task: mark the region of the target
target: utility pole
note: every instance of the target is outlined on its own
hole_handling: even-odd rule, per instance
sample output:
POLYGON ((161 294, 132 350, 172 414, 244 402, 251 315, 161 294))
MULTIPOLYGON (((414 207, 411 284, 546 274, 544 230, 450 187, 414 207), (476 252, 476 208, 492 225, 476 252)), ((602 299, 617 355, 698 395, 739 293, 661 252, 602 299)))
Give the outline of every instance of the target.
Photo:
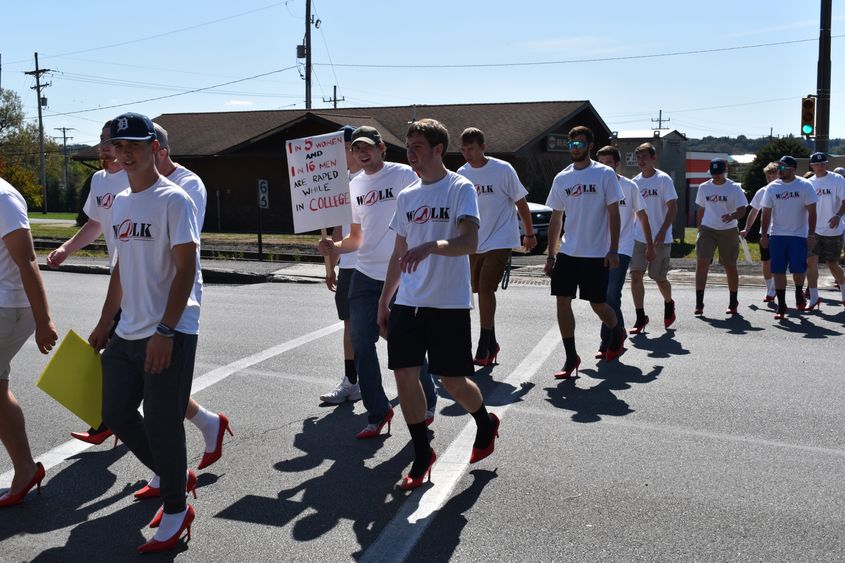
POLYGON ((829 134, 831 79, 831 26, 832 0, 821 0, 819 48, 819 55, 817 73, 817 94, 815 140, 815 150, 821 152, 827 152, 829 144, 829 134))
POLYGON ((35 76, 36 86, 31 88, 37 91, 39 131, 40 181, 42 188, 42 213, 47 214, 47 198, 46 175, 46 168, 44 146, 44 134, 42 112, 42 106, 46 106, 46 98, 41 95, 43 89, 50 85, 50 83, 42 84, 40 80, 42 74, 50 72, 50 69, 39 69, 38 54, 36 51, 35 55, 35 70, 31 71, 26 71, 24 74, 35 76))
POLYGON ((311 66, 312 62, 311 55, 311 0, 306 0, 306 11, 305 24, 306 28, 305 33, 305 85, 306 89, 305 94, 305 102, 307 111, 311 109, 311 66))
POLYGON ((67 141, 69 139, 73 139, 73 137, 67 137, 67 131, 75 130, 75 128, 60 127, 62 128, 53 128, 56 130, 62 131, 63 143, 63 175, 64 189, 67 190, 68 188, 68 164, 67 141))
POLYGON ((663 117, 662 119, 662 110, 663 109, 659 110, 659 117, 656 119, 651 118, 651 122, 655 122, 658 123, 658 130, 663 128, 662 126, 664 122, 668 122, 671 120, 668 118, 664 119, 663 117))
POLYGON ((333 94, 332 98, 327 99, 323 97, 323 102, 327 102, 325 103, 332 102, 333 104, 333 108, 337 110, 337 102, 340 101, 345 101, 345 97, 338 98, 337 95, 337 87, 335 84, 333 87, 333 94))

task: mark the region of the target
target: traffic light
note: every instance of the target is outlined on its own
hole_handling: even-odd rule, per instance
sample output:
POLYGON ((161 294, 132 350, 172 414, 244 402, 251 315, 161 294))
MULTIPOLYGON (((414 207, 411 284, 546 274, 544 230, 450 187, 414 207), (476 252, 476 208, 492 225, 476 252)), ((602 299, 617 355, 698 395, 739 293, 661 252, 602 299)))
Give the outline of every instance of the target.
POLYGON ((801 133, 805 136, 809 137, 813 135, 815 131, 815 99, 811 97, 804 97, 802 101, 801 128, 801 133))

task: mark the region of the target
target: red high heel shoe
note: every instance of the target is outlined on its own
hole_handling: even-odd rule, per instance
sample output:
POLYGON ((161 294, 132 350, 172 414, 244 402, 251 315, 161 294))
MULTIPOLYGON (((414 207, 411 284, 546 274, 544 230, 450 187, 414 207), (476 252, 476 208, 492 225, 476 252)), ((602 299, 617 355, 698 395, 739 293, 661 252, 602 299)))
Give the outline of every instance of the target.
POLYGON ((732 305, 729 304, 725 311, 725 314, 734 315, 738 314, 738 309, 739 303, 737 302, 736 304, 732 305))
POLYGON ((500 418, 494 413, 488 413, 494 424, 494 435, 489 444, 483 448, 479 448, 473 447, 471 453, 469 463, 472 464, 482 460, 492 454, 494 450, 496 440, 499 436, 500 418))
POLYGON ((394 411, 391 407, 383 419, 377 424, 369 424, 355 436, 358 439, 367 439, 379 436, 383 427, 387 424, 387 433, 390 434, 391 422, 394 415, 394 411))
MULTIPOLYGON (((113 432, 109 428, 101 432, 71 432, 70 435, 76 439, 90 444, 97 445, 101 444, 110 437, 113 436, 113 432)), ((116 435, 113 449, 117 447, 118 443, 118 438, 116 435)))
POLYGON ((784 308, 782 309, 778 309, 775 315, 774 314, 774 319, 779 320, 784 319, 787 314, 787 310, 788 309, 784 308))
MULTIPOLYGON (((143 500, 153 498, 158 498, 160 495, 160 487, 153 487, 148 484, 134 494, 134 497, 138 500, 143 500)), ((196 490, 197 480, 197 474, 192 470, 188 470, 186 484, 186 492, 192 494, 195 499, 197 498, 196 490)))
POLYGON ((199 470, 206 468, 214 463, 222 457, 222 446, 224 434, 227 432, 233 437, 233 433, 230 427, 228 418, 223 414, 219 412, 219 426, 215 450, 211 452, 204 452, 203 456, 198 466, 199 470))
POLYGON ((646 316, 641 324, 638 320, 630 331, 629 329, 629 334, 634 335, 643 333, 645 328, 649 322, 649 318, 650 317, 646 316))
POLYGON ((802 310, 806 312, 807 311, 812 311, 813 309, 820 310, 820 307, 821 299, 819 299, 813 303, 805 304, 803 309, 802 310))
POLYGON ((576 356, 576 360, 573 366, 568 368, 564 367, 562 370, 558 371, 553 374, 555 379, 569 379, 574 371, 576 378, 578 375, 578 369, 580 365, 581 361, 580 356, 576 356))
POLYGON ((10 491, 1 496, 0 497, 0 508, 13 506, 21 504, 30 490, 35 486, 38 494, 40 494, 40 489, 41 483, 45 476, 45 470, 41 462, 36 462, 36 471, 29 483, 19 492, 12 495, 10 491))
POLYGON ((187 541, 191 540, 191 525, 196 515, 192 506, 188 505, 184 519, 178 531, 167 540, 161 541, 151 539, 136 549, 140 553, 150 553, 168 551, 174 548, 181 538, 182 532, 187 530, 187 541))
POLYGON ((601 360, 605 358, 605 356, 606 352, 602 350, 599 350, 595 353, 594 358, 597 360, 601 360))
POLYGON ((492 365, 497 363, 497 356, 500 351, 500 347, 498 343, 497 343, 495 352, 490 352, 486 358, 481 359, 476 357, 474 360, 474 364, 483 367, 492 365))
POLYGON ((775 301, 776 297, 775 295, 770 295, 766 294, 763 300, 764 303, 768 303, 773 302, 775 301))
POLYGON ((430 481, 432 467, 437 458, 435 451, 432 448, 431 453, 430 461, 427 469, 420 477, 414 478, 409 475, 403 478, 398 487, 402 490, 412 490, 420 487, 426 479, 430 481))

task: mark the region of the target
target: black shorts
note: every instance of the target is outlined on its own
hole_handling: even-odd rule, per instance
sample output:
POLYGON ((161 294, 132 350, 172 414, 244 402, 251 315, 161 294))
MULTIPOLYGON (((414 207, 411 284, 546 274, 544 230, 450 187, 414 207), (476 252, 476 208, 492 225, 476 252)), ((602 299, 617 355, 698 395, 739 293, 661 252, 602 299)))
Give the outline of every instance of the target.
POLYGON ((457 377, 474 375, 470 313, 469 309, 443 309, 394 305, 391 310, 388 326, 388 366, 391 370, 421 366, 427 352, 429 364, 429 372, 442 377, 457 377))
POLYGON ((594 303, 605 303, 608 283, 609 270, 604 263, 604 258, 594 258, 574 257, 559 253, 557 256, 551 279, 551 295, 575 298, 577 289, 581 299, 594 303))
POLYGON ((760 251, 761 261, 768 261, 771 259, 770 254, 770 250, 768 247, 764 249, 761 245, 760 247, 760 251))
POLYGON ((335 302, 339 319, 345 321, 350 319, 349 304, 348 298, 350 282, 354 268, 340 268, 336 280, 336 285, 335 302))

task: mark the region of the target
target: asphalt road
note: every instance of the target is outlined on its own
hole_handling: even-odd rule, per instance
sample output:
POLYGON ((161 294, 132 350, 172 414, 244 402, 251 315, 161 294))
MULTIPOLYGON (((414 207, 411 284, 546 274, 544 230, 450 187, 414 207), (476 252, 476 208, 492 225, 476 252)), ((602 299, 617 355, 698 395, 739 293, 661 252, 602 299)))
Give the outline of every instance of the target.
MULTIPOLYGON (((741 316, 727 320, 721 313, 728 297, 723 287, 709 291, 705 318, 693 318, 693 289, 676 286, 679 317, 674 330, 664 331, 656 289, 647 291, 647 308, 652 317, 648 332, 629 341, 627 353, 610 365, 593 361, 599 324, 583 301, 576 305, 578 351, 583 359, 579 379, 558 383, 549 375, 564 362, 547 286, 518 281, 500 295, 497 334, 502 342, 499 365, 476 372, 490 408, 502 416, 501 437, 493 456, 468 468, 472 421, 443 393, 437 408, 433 444, 440 457, 429 485, 409 494, 393 488, 410 466, 409 436, 398 411, 390 435, 364 442, 352 438, 366 423, 362 404, 322 407, 316 397, 336 384, 342 370, 341 335, 327 290, 319 284, 210 285, 206 288, 195 380, 196 397, 206 408, 228 414, 236 436, 226 438, 223 458, 200 474, 192 541, 162 559, 190 561, 345 560, 472 561, 841 561, 845 552, 845 434, 843 428, 842 346, 845 318, 842 306, 828 300, 819 313, 795 315, 780 324, 760 302, 760 289, 741 290, 741 316)), ((40 497, 30 494, 24 505, 0 512, 0 559, 7 561, 124 561, 135 557, 134 548, 152 535, 144 527, 158 508, 155 501, 133 502, 132 494, 150 475, 122 445, 114 450, 105 444, 75 453, 49 469, 40 497)), ((70 431, 86 427, 33 385, 46 362, 30 340, 13 363, 12 387, 24 407, 33 452, 59 461, 70 431)), ((95 322, 108 280, 107 276, 44 272, 53 313, 61 334, 72 328, 85 338, 95 322)), ((187 423, 189 464, 195 466, 203 452, 199 432, 187 423)), ((386 348, 380 344, 385 385, 392 398, 396 389, 386 368, 386 348)), ((8 485, 9 459, 0 452, 0 487, 8 485)), ((634 313, 627 295, 625 313, 634 313)))

